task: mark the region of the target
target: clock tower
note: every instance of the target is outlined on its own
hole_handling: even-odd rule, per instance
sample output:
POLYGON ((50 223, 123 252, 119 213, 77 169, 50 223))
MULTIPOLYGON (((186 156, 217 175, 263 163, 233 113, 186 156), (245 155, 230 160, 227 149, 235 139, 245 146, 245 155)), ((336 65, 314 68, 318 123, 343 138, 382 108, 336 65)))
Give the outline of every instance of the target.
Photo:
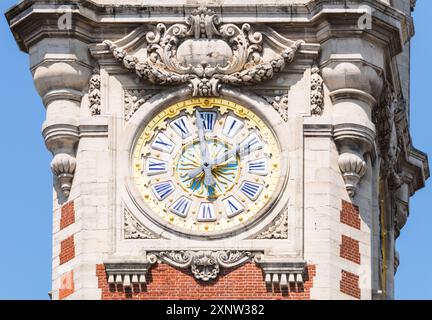
POLYGON ((394 0, 331 1, 323 0, 251 0, 247 3, 235 0, 184 1, 162 0, 82 0, 78 1, 24 0, 5 13, 19 46, 30 55, 31 71, 47 112, 41 133, 54 157, 51 164, 54 180, 52 299, 392 299, 394 295, 394 275, 400 261, 395 242, 408 217, 409 198, 424 185, 429 175, 427 156, 413 147, 409 131, 410 40, 414 29, 411 14, 416 1, 394 0))

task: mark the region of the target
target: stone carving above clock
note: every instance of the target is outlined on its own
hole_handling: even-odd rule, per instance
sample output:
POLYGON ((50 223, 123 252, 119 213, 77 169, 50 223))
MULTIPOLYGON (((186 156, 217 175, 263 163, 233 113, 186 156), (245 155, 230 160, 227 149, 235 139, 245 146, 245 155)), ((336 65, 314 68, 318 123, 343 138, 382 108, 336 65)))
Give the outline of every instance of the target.
POLYGON ((219 96, 222 85, 245 86, 258 84, 271 79, 293 61, 298 51, 305 45, 304 41, 291 41, 281 36, 269 27, 261 26, 259 31, 254 31, 250 24, 245 23, 240 26, 231 23, 223 24, 219 16, 211 10, 204 7, 200 7, 192 12, 186 19, 184 23, 179 23, 169 26, 161 23, 149 31, 140 27, 124 38, 115 42, 107 40, 103 44, 126 69, 137 74, 141 78, 158 85, 165 85, 188 84, 193 96, 219 96), (138 56, 128 52, 129 48, 141 41, 145 41, 147 45, 147 57, 138 56), (266 60, 263 57, 264 38, 280 51, 266 60))

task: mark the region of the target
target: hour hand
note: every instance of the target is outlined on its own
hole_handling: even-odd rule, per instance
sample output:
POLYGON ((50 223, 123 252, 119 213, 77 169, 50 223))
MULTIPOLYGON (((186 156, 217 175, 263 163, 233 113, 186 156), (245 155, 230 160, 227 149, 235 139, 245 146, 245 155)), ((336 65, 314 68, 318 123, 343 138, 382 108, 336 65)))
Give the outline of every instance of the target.
POLYGON ((204 170, 202 166, 200 166, 196 168, 189 172, 188 177, 189 175, 189 178, 193 179, 195 178, 204 170))

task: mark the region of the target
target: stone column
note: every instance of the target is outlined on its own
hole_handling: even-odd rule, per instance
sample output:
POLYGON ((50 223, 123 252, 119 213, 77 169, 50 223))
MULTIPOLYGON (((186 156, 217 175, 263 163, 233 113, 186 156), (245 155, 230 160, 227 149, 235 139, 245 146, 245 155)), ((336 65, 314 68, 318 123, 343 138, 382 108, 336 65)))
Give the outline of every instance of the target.
POLYGON ((332 116, 333 114, 334 138, 339 150, 339 166, 345 182, 346 188, 350 197, 354 197, 360 182, 366 171, 365 154, 371 153, 374 158, 373 149, 376 133, 375 126, 372 121, 372 110, 376 105, 383 86, 381 71, 382 63, 378 66, 371 64, 369 59, 376 60, 382 53, 377 50, 372 50, 372 45, 368 45, 362 40, 351 40, 331 40, 326 49, 332 51, 324 52, 323 56, 328 59, 324 61, 322 69, 323 78, 329 90, 333 105, 332 116), (342 52, 347 51, 346 45, 352 53, 359 49, 359 54, 338 54, 337 50, 342 48, 342 52), (363 50, 366 45, 371 50, 363 50))
POLYGON ((32 69, 36 87, 46 108, 46 120, 43 125, 43 134, 47 147, 55 155, 51 165, 52 170, 58 182, 57 187, 60 192, 57 197, 66 200, 69 196, 76 167, 75 151, 79 138, 79 121, 81 100, 87 88, 92 70, 85 44, 78 40, 68 39, 50 39, 41 41, 30 49, 32 69))

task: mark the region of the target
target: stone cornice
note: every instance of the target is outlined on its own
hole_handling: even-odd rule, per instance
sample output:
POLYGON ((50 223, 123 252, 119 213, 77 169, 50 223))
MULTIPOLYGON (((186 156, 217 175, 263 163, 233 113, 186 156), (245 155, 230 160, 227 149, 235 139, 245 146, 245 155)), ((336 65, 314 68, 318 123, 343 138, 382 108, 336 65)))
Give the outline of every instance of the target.
MULTIPOLYGON (((27 51, 31 45, 43 37, 52 36, 72 35, 86 42, 101 42, 99 29, 103 28, 105 39, 111 34, 126 34, 142 23, 164 23, 169 24, 181 22, 197 6, 159 6, 155 7, 132 5, 118 6, 108 5, 99 5, 87 0, 75 1, 72 6, 69 1, 61 0, 54 3, 49 0, 36 1, 32 0, 25 0, 6 12, 6 17, 22 50, 27 51), (57 25, 58 19, 64 12, 63 5, 70 5, 73 22, 73 30, 59 30, 57 25), (40 24, 42 18, 45 22, 43 30, 40 24)), ((401 43, 409 38, 409 19, 401 12, 389 6, 374 0, 352 1, 340 1, 319 0, 303 4, 252 6, 244 7, 228 5, 229 10, 222 10, 217 6, 210 6, 221 18, 224 23, 247 23, 256 24, 265 23, 275 27, 295 24, 297 29, 304 35, 304 28, 316 28, 311 34, 317 33, 320 41, 337 33, 348 36, 358 35, 372 37, 376 41, 382 41, 389 44, 392 54, 397 54, 401 49, 401 43), (374 23, 380 27, 365 31, 357 30, 355 21, 365 12, 362 6, 367 5, 372 8, 374 23), (339 21, 331 29, 326 21, 339 21), (402 28, 402 35, 398 32, 402 28)), ((291 33, 295 34, 294 28, 291 33)))

